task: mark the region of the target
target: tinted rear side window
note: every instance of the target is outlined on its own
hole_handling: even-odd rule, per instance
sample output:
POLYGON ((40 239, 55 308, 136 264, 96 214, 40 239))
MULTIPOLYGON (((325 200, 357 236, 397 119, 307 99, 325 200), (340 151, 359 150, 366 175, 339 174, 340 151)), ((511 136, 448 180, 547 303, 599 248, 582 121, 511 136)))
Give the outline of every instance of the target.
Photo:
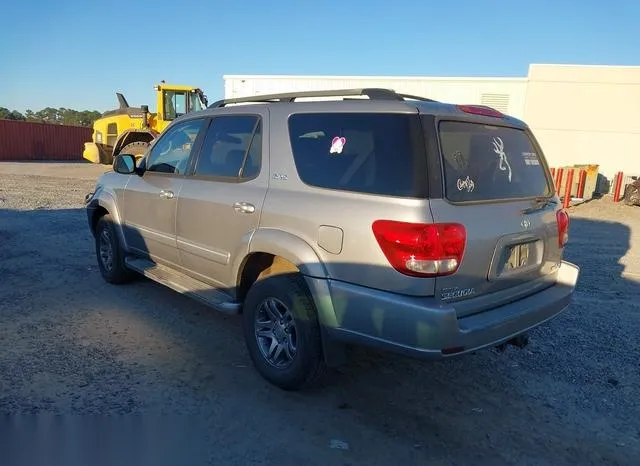
POLYGON ((383 195, 409 197, 426 197, 426 158, 419 117, 415 115, 400 114, 338 113, 305 113, 292 115, 289 120, 290 139, 296 167, 302 181, 309 185, 324 188, 383 195))
POLYGON ((206 134, 195 170, 195 176, 202 176, 234 178, 254 178, 259 172, 261 157, 261 127, 259 117, 250 115, 227 115, 214 118, 206 134))
POLYGON ((440 123, 439 129, 445 177, 446 197, 455 202, 501 200, 551 195, 551 191, 542 160, 527 133, 521 129, 471 123, 446 121, 440 123))

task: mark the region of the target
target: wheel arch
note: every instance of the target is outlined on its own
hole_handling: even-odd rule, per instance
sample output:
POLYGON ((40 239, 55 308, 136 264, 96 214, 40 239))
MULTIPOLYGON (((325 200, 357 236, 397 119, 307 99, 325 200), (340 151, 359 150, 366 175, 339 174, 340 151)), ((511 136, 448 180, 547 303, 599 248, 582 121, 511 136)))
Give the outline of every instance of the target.
POLYGON ((110 212, 102 205, 98 204, 94 209, 91 215, 91 219, 90 226, 92 233, 95 237, 97 225, 100 219, 101 218, 110 212))
POLYGON ((257 229, 250 239, 248 250, 249 254, 260 252, 279 256, 291 263, 305 275, 321 278, 327 278, 327 272, 325 267, 315 250, 307 241, 296 235, 287 231, 274 228, 257 229))
POLYGON ((141 142, 150 143, 157 137, 158 133, 154 131, 150 130, 128 129, 118 136, 118 139, 117 139, 113 149, 113 157, 117 156, 121 152, 122 148, 131 143, 136 142, 141 142))
POLYGON ((90 226, 92 234, 95 235, 96 229, 98 222, 104 215, 109 214, 113 219, 118 236, 125 250, 128 250, 121 221, 121 217, 114 198, 109 194, 103 192, 100 198, 94 201, 93 209, 90 226))
POLYGON ((310 244, 303 239, 291 233, 276 229, 259 229, 251 237, 247 249, 248 253, 234 264, 234 277, 236 277, 236 298, 242 302, 251 286, 265 270, 272 269, 268 272, 275 274, 299 271, 304 277, 316 305, 320 322, 323 326, 334 327, 338 326, 336 315, 330 295, 327 271, 321 260, 310 244))

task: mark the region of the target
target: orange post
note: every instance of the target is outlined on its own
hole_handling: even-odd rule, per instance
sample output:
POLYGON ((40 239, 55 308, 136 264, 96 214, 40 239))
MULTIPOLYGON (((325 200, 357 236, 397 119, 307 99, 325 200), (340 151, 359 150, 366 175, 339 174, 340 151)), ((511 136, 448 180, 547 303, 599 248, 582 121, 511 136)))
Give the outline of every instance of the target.
POLYGON ((614 197, 613 202, 618 202, 620 197, 620 193, 622 185, 623 179, 623 172, 618 172, 616 176, 614 188, 614 197))
POLYGON ((571 199, 572 186, 574 171, 573 169, 569 170, 568 170, 566 183, 564 199, 563 202, 563 206, 565 209, 569 207, 571 199))
POLYGON ((579 175, 579 180, 577 192, 577 197, 579 198, 583 198, 584 196, 584 192, 586 181, 587 174, 586 170, 580 170, 579 175))
POLYGON ((556 191, 559 192, 561 188, 563 176, 563 170, 562 168, 558 168, 556 171, 556 178, 555 183, 556 191))

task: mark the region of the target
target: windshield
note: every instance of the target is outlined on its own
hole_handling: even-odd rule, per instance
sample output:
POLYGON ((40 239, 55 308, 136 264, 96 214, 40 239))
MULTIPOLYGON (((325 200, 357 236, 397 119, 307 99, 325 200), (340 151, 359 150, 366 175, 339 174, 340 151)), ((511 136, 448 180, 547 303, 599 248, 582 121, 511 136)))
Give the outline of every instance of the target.
POLYGON ((164 120, 172 120, 187 113, 187 93, 184 91, 164 91, 164 105, 165 103, 164 116, 164 120))
POLYGON ((473 123, 447 121, 439 123, 439 131, 443 160, 447 199, 456 202, 484 201, 549 196, 552 192, 541 158, 527 133, 521 129, 473 123))
POLYGON ((206 107, 200 97, 199 92, 177 91, 166 90, 164 93, 164 101, 165 105, 164 116, 164 120, 172 120, 187 113, 203 110, 206 107))

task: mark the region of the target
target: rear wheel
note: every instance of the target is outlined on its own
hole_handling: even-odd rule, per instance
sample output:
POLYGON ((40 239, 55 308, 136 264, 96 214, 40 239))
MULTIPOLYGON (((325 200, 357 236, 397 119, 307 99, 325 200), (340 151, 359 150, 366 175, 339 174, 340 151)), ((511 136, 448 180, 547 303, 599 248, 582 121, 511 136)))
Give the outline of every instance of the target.
POLYGON ((120 151, 121 154, 129 154, 134 155, 137 162, 143 157, 146 151, 149 146, 149 142, 139 141, 134 142, 130 143, 123 147, 120 151))
POLYGON ((257 281, 250 289, 246 298, 243 311, 245 339, 250 356, 257 370, 267 381, 284 390, 298 390, 312 385, 318 381, 325 372, 326 368, 323 356, 320 332, 316 309, 303 278, 298 272, 271 276, 257 281))

